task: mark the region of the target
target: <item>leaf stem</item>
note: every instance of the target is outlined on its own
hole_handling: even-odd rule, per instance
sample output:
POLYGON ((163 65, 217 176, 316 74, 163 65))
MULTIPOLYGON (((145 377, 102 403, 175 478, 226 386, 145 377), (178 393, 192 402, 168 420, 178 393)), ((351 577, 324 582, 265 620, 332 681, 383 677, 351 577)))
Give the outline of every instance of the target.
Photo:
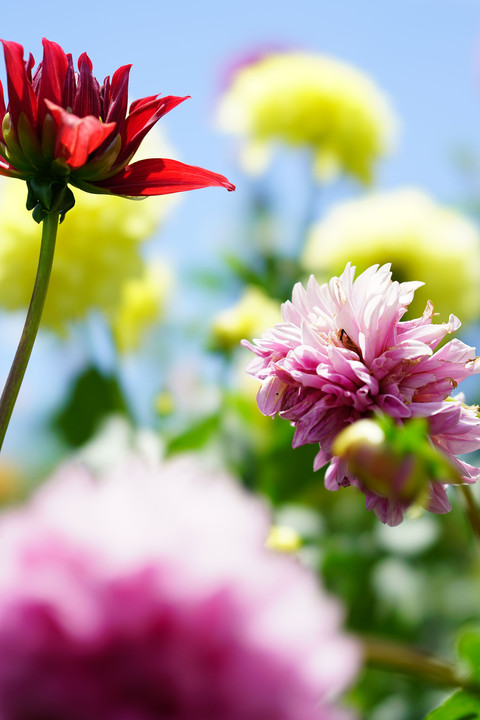
POLYGON ((0 400, 0 449, 1 449, 15 404, 29 360, 38 330, 47 292, 53 261, 57 231, 59 220, 59 213, 49 213, 43 221, 41 245, 36 278, 32 295, 24 327, 10 371, 0 400))
POLYGON ((479 510, 471 489, 470 486, 465 484, 457 486, 462 493, 463 494, 466 506, 466 511, 474 534, 478 542, 480 542, 480 515, 479 510))
POLYGON ((362 637, 364 656, 366 664, 383 670, 398 672, 439 685, 461 688, 480 696, 480 686, 467 677, 460 675, 454 666, 429 654, 414 648, 398 643, 382 639, 362 637))

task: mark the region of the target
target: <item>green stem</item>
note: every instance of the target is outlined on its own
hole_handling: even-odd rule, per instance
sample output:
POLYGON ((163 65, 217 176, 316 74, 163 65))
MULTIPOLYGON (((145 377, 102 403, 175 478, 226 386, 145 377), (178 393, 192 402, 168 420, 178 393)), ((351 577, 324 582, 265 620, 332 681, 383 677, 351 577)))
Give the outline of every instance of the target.
POLYGON ((479 510, 471 489, 469 485, 460 485, 457 486, 462 493, 465 501, 467 514, 474 534, 477 540, 480 542, 480 515, 479 510))
POLYGON ((0 401, 0 449, 1 449, 8 426, 30 357, 39 326, 47 292, 53 261, 59 217, 59 213, 52 213, 47 215, 43 221, 41 246, 35 283, 25 323, 18 347, 0 401))
POLYGON ((440 685, 461 688, 479 695, 480 691, 480 686, 466 677, 459 675, 455 667, 444 661, 414 648, 389 641, 362 637, 364 656, 366 664, 379 669, 397 672, 440 685))

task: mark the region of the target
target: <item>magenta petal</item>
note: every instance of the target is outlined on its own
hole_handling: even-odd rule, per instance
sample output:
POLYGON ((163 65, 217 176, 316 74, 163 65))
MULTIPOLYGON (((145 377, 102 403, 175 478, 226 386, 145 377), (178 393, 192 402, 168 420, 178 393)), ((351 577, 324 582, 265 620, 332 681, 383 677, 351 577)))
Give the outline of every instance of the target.
POLYGON ((231 192, 236 187, 223 176, 198 167, 187 165, 174 160, 166 159, 150 159, 139 161, 128 166, 112 177, 92 184, 106 189, 114 194, 126 196, 149 196, 167 194, 186 191, 211 186, 222 186, 231 192))
POLYGON ((427 508, 431 512, 437 514, 444 514, 450 512, 451 508, 451 505, 448 499, 445 488, 440 482, 434 482, 431 486, 429 502, 427 508))

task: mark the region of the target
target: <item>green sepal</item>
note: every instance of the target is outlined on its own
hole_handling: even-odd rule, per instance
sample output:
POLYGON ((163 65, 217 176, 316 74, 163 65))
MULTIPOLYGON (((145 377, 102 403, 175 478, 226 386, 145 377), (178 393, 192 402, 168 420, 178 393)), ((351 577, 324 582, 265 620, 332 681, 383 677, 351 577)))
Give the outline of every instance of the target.
POLYGON ((2 132, 6 149, 5 154, 5 159, 14 166, 20 170, 25 171, 31 174, 35 170, 24 155, 18 140, 16 132, 11 121, 9 113, 6 113, 2 122, 2 132))
POLYGON ((28 187, 30 202, 27 198, 27 208, 29 203, 31 206, 35 199, 35 206, 39 201, 47 211, 51 210, 54 180, 37 175, 30 178, 27 182, 27 187, 28 187))
POLYGON ((42 158, 40 144, 35 132, 30 123, 25 113, 23 111, 19 116, 16 129, 19 143, 23 154, 28 160, 30 164, 37 168, 40 168, 42 158))
POLYGON ((75 177, 80 180, 88 180, 92 181, 105 179, 123 169, 124 164, 121 164, 112 171, 112 166, 116 160, 120 152, 122 143, 120 134, 117 134, 101 155, 93 160, 87 163, 79 169, 74 171, 75 177))
POLYGON ((78 179, 73 175, 70 179, 70 184, 86 192, 93 194, 105 194, 112 195, 113 193, 107 188, 97 186, 92 183, 78 179))
POLYGON ((27 196, 27 210, 33 210, 33 217, 36 222, 42 222, 48 213, 60 213, 60 222, 62 222, 67 211, 74 207, 75 201, 73 193, 65 182, 35 176, 27 180, 28 195, 27 196))
POLYGON ((65 179, 70 175, 71 171, 70 167, 64 158, 58 157, 53 160, 51 164, 51 174, 58 178, 65 179))
POLYGON ((57 127, 53 116, 48 113, 45 116, 42 129, 42 133, 41 148, 42 154, 45 160, 51 160, 54 156, 57 133, 57 127))

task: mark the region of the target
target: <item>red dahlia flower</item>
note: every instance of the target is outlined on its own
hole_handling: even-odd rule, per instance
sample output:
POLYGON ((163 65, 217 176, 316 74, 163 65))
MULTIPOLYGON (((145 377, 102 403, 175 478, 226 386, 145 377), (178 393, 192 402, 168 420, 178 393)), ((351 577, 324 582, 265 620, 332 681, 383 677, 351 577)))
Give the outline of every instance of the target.
POLYGON ((27 208, 33 210, 34 219, 40 221, 50 212, 60 212, 63 216, 75 203, 69 184, 89 192, 133 196, 157 195, 190 190, 208 186, 221 186, 234 191, 234 187, 224 176, 168 159, 148 159, 129 164, 146 134, 162 116, 187 98, 155 95, 132 102, 127 115, 129 65, 121 67, 101 85, 92 73, 92 63, 84 52, 78 60, 79 73, 75 73, 71 54, 66 54, 58 44, 43 39, 44 59, 33 72, 34 60, 32 54, 25 62, 22 45, 3 40, 9 100, 7 108, 0 83, 0 114, 2 121, 0 136, 0 174, 26 180, 28 188, 27 208))

